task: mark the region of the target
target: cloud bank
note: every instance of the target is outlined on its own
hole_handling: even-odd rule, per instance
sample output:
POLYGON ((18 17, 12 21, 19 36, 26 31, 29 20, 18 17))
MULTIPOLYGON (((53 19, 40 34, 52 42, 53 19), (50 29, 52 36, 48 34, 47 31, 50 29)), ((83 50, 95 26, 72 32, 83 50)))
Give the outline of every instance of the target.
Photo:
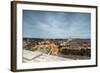
POLYGON ((23 31, 22 29, 23 33, 23 37, 36 38, 70 38, 68 37, 75 38, 90 38, 91 32, 90 33, 91 29, 90 27, 91 23, 91 15, 90 13, 86 13, 72 12, 64 12, 48 11, 43 11, 27 10, 23 10, 23 29, 22 27, 23 31))

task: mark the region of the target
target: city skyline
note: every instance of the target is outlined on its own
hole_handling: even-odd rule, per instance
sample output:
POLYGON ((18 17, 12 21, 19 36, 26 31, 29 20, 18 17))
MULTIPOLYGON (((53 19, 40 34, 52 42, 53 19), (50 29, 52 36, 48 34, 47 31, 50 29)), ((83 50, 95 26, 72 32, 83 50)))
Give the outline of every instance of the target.
POLYGON ((31 10, 23 10, 23 26, 22 31, 23 33, 23 37, 36 38, 90 38, 91 36, 91 15, 90 13, 86 13, 72 12, 61 12, 51 11, 47 11, 31 10))

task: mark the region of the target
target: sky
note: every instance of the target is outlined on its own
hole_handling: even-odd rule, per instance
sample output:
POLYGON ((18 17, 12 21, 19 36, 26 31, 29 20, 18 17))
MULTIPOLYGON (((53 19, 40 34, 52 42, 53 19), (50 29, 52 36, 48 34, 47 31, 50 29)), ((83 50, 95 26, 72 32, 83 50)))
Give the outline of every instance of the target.
POLYGON ((52 11, 47 11, 31 10, 23 10, 23 25, 22 23, 23 28, 22 29, 23 37, 32 38, 90 38, 91 36, 91 14, 89 13, 72 12, 68 12, 52 11))

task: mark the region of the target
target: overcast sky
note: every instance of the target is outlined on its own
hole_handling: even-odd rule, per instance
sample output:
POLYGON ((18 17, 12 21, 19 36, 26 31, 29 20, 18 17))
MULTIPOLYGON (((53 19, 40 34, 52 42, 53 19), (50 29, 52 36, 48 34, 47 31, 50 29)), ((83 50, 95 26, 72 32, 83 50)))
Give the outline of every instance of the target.
POLYGON ((90 27, 91 24, 91 15, 90 13, 86 13, 72 12, 64 12, 48 11, 44 11, 28 10, 23 10, 23 37, 36 38, 90 38, 91 32, 90 34, 91 28, 90 29, 91 25, 90 27))

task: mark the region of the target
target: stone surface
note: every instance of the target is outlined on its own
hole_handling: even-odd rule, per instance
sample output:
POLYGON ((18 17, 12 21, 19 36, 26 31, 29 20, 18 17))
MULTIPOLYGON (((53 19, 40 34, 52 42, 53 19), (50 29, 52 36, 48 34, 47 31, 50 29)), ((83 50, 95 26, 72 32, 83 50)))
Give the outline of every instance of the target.
POLYGON ((46 54, 38 51, 31 51, 23 49, 23 60, 22 58, 23 62, 23 63, 34 62, 49 62, 58 61, 62 61, 73 60, 71 59, 65 58, 57 56, 51 55, 46 54))

